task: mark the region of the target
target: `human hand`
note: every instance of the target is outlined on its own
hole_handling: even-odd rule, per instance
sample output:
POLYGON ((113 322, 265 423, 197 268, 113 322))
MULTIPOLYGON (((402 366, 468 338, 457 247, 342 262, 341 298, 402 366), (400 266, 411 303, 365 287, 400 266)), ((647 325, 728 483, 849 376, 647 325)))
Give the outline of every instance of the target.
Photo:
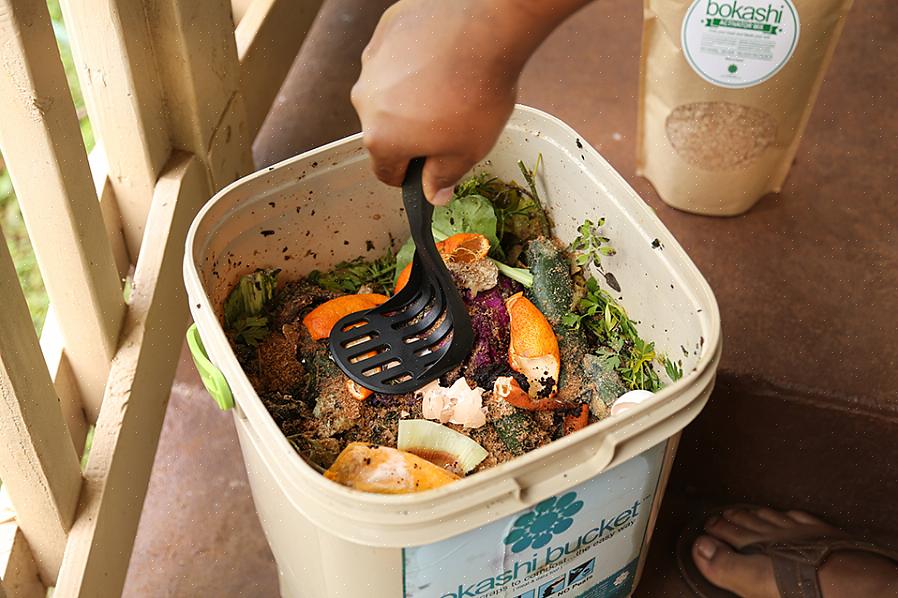
POLYGON ((352 90, 352 100, 362 123, 365 147, 369 150, 376 176, 386 184, 401 186, 409 159, 426 156, 422 182, 426 197, 436 205, 449 202, 454 184, 492 149, 513 109, 518 77, 529 56, 559 22, 587 0, 402 0, 386 10, 362 58, 362 74, 352 90))

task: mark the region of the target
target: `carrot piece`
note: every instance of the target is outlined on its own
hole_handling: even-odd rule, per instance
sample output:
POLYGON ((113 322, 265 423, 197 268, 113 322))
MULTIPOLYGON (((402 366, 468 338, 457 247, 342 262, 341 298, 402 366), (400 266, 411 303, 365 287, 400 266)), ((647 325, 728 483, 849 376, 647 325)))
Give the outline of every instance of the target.
POLYGON ((589 422, 589 407, 585 404, 581 404, 579 413, 574 413, 565 415, 563 425, 563 434, 566 435, 580 430, 586 427, 589 422))

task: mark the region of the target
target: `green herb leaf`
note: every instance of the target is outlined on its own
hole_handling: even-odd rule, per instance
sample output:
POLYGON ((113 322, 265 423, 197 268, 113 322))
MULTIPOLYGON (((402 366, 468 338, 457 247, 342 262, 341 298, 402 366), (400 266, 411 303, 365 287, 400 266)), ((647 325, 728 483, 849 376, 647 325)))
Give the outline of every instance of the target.
POLYGON ((675 382, 683 377, 682 360, 674 361, 665 356, 659 356, 658 360, 665 368, 667 374, 671 381, 675 382))
MULTIPOLYGON (((598 346, 596 353, 618 372, 629 389, 644 389, 656 392, 662 385, 653 365, 656 355, 653 343, 645 342, 638 334, 635 323, 631 320, 622 306, 606 291, 602 289, 596 276, 588 276, 585 281, 583 293, 572 313, 562 319, 562 324, 570 328, 583 328, 598 346)), ((604 217, 595 224, 589 220, 584 221, 578 228, 579 235, 570 246, 575 264, 585 268, 593 265, 604 274, 600 257, 614 255, 615 251, 610 245, 608 237, 599 234, 598 229, 606 223, 604 217)), ((668 368, 669 363, 659 360, 668 368)))
POLYGON ((605 225, 605 218, 600 218, 596 224, 587 219, 578 227, 579 236, 571 243, 569 250, 576 253, 575 262, 578 266, 586 268, 592 263, 600 272, 604 273, 601 257, 606 256, 612 256, 616 254, 616 250, 609 245, 610 241, 608 237, 599 234, 599 229, 605 225))
POLYGON ((368 261, 361 257, 347 262, 341 262, 328 272, 313 271, 307 276, 310 281, 328 290, 341 293, 357 293, 362 286, 370 286, 373 292, 389 295, 392 291, 397 260, 389 249, 384 256, 372 261, 368 261))
POLYGON ((403 245, 397 253, 396 256, 396 261, 394 277, 394 283, 397 281, 400 274, 413 259, 415 251, 415 246, 413 241, 410 237, 403 245))
POLYGON ((263 313, 274 295, 277 284, 278 269, 259 269, 251 274, 242 276, 239 281, 226 300, 223 307, 226 332, 231 335, 235 343, 255 346, 265 338, 269 332, 267 318, 263 313))

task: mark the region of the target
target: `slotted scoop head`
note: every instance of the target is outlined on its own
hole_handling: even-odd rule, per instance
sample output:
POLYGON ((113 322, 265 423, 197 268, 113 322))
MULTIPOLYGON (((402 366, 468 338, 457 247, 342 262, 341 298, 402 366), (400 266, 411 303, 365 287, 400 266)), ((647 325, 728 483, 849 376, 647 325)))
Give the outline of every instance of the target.
POLYGON ((348 377, 362 386, 379 393, 402 394, 414 391, 463 362, 470 353, 473 345, 473 334, 470 319, 461 296, 436 248, 431 228, 433 207, 425 198, 421 182, 424 159, 414 159, 409 165, 402 191, 405 210, 416 249, 408 282, 400 292, 378 307, 348 315, 335 324, 329 337, 329 347, 334 360, 348 377))

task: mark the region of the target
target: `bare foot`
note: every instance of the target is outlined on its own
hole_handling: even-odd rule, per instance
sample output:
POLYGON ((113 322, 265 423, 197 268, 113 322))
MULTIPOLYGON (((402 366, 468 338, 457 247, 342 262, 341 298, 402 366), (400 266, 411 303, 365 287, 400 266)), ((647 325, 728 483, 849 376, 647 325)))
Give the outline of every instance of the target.
MULTIPOLYGON (((781 512, 766 508, 753 509, 732 509, 709 519, 704 528, 707 534, 697 538, 692 549, 692 556, 699 571, 713 584, 745 598, 776 598, 780 596, 775 581, 772 563, 769 557, 762 555, 743 555, 734 550, 758 542, 798 540, 825 537, 835 539, 847 538, 846 534, 815 517, 800 511, 781 512)), ((832 554, 820 568, 818 576, 824 598, 861 597, 898 598, 898 564, 883 557, 866 552, 845 550, 832 554)))

